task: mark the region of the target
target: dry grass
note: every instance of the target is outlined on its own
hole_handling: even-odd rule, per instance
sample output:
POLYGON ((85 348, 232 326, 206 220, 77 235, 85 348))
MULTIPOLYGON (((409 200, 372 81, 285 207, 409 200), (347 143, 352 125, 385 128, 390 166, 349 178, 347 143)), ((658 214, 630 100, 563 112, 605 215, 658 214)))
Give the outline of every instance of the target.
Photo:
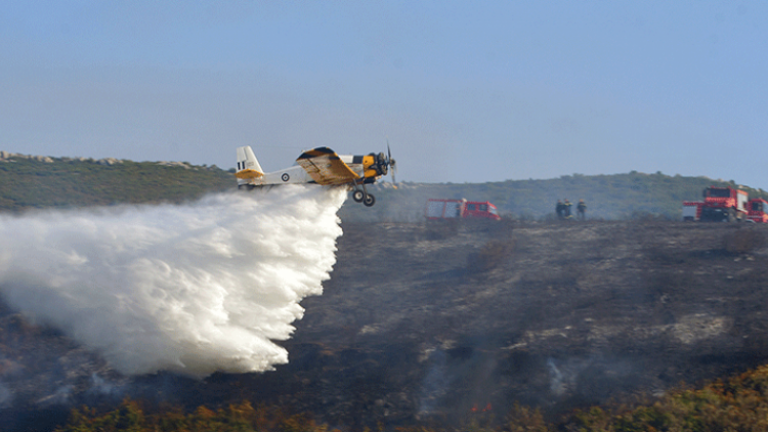
POLYGON ((498 240, 490 240, 476 252, 469 255, 467 261, 467 270, 470 275, 480 275, 485 274, 500 266, 509 262, 514 253, 516 241, 513 238, 498 240))
POLYGON ((762 230, 754 229, 759 227, 742 228, 723 236, 722 243, 723 250, 732 254, 746 254, 753 253, 766 246, 766 237, 762 230))

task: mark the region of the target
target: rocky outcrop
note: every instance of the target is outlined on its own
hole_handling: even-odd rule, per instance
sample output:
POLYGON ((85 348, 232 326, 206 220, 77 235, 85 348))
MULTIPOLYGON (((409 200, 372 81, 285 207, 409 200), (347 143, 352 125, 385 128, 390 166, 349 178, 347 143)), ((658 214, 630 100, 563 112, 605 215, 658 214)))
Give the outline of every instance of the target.
POLYGON ((159 161, 161 162, 157 162, 157 164, 162 166, 177 167, 181 167, 187 169, 191 169, 192 167, 188 164, 184 162, 164 161, 159 161))
POLYGON ((111 166, 116 164, 123 163, 123 160, 112 158, 106 158, 95 160, 91 158, 77 157, 73 158, 67 157, 56 159, 48 156, 26 155, 4 151, 0 151, 0 162, 10 162, 17 159, 20 160, 29 160, 46 163, 53 163, 57 161, 66 162, 76 161, 81 162, 89 162, 107 166, 111 166))
POLYGON ((32 160, 40 162, 49 163, 53 163, 54 159, 50 157, 46 156, 40 156, 26 155, 4 151, 0 151, 0 161, 6 162, 15 159, 25 159, 32 160))
POLYGON ((116 164, 123 163, 123 161, 118 159, 112 158, 103 158, 105 159, 100 159, 95 161, 95 163, 102 165, 111 166, 116 164))

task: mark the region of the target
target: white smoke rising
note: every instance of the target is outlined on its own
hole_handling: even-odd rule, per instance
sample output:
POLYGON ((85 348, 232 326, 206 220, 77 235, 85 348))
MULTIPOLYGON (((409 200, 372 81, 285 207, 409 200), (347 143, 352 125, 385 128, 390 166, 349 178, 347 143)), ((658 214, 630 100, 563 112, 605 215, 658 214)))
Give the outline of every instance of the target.
POLYGON ((567 386, 562 373, 555 364, 554 360, 550 358, 547 361, 547 365, 549 369, 551 377, 550 386, 551 392, 558 396, 564 395, 567 386))
POLYGON ((289 360, 287 351, 270 340, 287 340, 294 330, 291 323, 304 315, 299 302, 307 295, 319 295, 335 261, 336 239, 342 233, 336 213, 347 197, 344 189, 313 186, 284 186, 270 190, 214 195, 186 205, 139 206, 70 211, 49 211, 18 217, 0 217, 0 291, 8 303, 37 320, 57 327, 85 345, 98 350, 115 369, 128 375, 168 370, 202 378, 216 371, 235 372, 264 371, 289 360))
POLYGON ((0 380, 0 409, 7 408, 11 406, 13 401, 13 392, 0 380))

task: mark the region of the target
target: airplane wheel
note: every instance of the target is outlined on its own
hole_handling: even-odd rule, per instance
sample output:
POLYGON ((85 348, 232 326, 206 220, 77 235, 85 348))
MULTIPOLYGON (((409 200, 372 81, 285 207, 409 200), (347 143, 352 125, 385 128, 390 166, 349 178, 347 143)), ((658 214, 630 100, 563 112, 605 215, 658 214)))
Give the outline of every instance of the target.
POLYGON ((359 190, 355 190, 352 195, 354 201, 360 203, 358 202, 362 202, 364 200, 365 196, 364 192, 359 190))
POLYGON ((365 206, 370 207, 374 205, 375 203, 375 198, 373 195, 369 194, 365 197, 364 204, 365 206))

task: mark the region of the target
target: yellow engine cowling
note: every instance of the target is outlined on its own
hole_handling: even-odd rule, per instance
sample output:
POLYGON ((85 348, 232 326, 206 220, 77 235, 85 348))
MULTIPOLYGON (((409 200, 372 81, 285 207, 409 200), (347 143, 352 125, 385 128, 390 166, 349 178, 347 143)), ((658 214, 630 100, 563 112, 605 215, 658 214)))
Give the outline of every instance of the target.
POLYGON ((375 168, 376 160, 373 154, 369 155, 363 156, 363 161, 364 177, 368 178, 369 177, 375 177, 379 174, 375 168))

